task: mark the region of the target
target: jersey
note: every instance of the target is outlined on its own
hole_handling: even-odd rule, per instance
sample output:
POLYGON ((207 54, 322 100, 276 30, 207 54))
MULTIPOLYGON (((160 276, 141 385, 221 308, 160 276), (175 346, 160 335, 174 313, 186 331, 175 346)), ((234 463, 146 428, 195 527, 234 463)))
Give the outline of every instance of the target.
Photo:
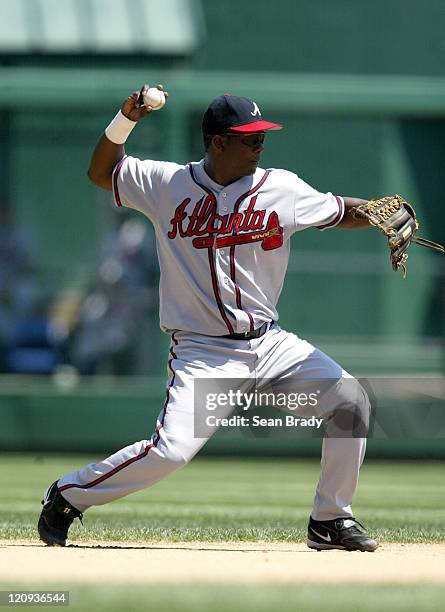
POLYGON ((160 329, 169 333, 178 330, 213 336, 220 336, 253 331, 266 322, 278 320, 277 306, 289 260, 290 238, 294 233, 310 227, 325 229, 337 225, 344 216, 344 200, 339 196, 317 191, 292 172, 281 169, 257 169, 253 175, 245 176, 226 186, 219 185, 207 175, 203 160, 185 165, 159 161, 142 160, 126 155, 113 170, 113 192, 116 205, 138 210, 150 219, 154 227, 160 270, 160 329))

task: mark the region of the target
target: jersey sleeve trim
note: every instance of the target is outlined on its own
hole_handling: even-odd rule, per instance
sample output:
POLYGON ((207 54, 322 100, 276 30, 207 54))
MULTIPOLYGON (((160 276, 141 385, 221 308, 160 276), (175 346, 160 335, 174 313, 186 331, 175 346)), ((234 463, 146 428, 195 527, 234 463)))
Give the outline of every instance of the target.
POLYGON ((117 207, 123 207, 122 201, 120 197, 118 186, 118 177, 123 164, 127 157, 126 154, 116 165, 113 171, 112 176, 112 187, 113 191, 114 201, 117 207))
POLYGON ((334 227, 339 224, 342 219, 344 215, 345 209, 344 201, 342 197, 340 196, 335 196, 338 206, 339 209, 337 214, 335 218, 330 222, 326 224, 319 226, 317 226, 317 229, 322 230, 334 227))

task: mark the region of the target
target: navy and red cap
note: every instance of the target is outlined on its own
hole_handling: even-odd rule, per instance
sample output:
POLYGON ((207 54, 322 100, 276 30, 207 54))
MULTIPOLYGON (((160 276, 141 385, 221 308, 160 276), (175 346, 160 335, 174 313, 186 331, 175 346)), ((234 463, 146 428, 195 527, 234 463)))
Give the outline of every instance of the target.
POLYGON ((224 94, 214 99, 210 104, 203 117, 202 124, 202 130, 204 135, 211 135, 222 134, 227 132, 236 133, 250 133, 271 130, 278 130, 282 129, 282 125, 263 120, 261 113, 256 103, 252 100, 248 98, 235 96, 228 94, 224 94))

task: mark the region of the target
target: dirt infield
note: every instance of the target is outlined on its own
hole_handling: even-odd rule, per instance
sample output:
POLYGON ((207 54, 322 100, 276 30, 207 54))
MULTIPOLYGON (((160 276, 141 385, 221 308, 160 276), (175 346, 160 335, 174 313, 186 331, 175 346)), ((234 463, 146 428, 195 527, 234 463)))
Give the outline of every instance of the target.
POLYGON ((377 582, 381 583, 426 581, 445 584, 445 544, 384 544, 374 553, 331 551, 310 551, 304 544, 286 543, 235 543, 231 542, 193 543, 84 543, 74 543, 64 548, 49 548, 38 542, 18 541, 0 541, 0 582, 13 584, 55 582, 99 583, 105 581, 131 583, 208 581, 243 583, 259 581, 304 583, 312 581, 323 582, 377 582))

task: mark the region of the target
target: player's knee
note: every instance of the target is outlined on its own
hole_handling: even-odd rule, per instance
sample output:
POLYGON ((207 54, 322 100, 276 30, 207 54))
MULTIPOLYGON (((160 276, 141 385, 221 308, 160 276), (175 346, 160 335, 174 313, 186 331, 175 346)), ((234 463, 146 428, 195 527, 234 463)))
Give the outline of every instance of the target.
POLYGON ((368 394, 361 384, 356 380, 357 386, 357 402, 358 408, 360 415, 361 420, 366 431, 366 436, 369 429, 370 416, 371 412, 371 405, 368 394))
POLYGON ((336 406, 332 414, 331 431, 337 431, 339 436, 350 437, 367 437, 368 434, 371 406, 368 395, 362 385, 355 378, 343 378, 340 383, 337 394, 337 399, 336 406))
POLYGON ((193 455, 187 451, 187 448, 180 448, 176 445, 171 443, 163 447, 164 459, 171 465, 172 469, 178 469, 184 466, 192 459, 193 455))

